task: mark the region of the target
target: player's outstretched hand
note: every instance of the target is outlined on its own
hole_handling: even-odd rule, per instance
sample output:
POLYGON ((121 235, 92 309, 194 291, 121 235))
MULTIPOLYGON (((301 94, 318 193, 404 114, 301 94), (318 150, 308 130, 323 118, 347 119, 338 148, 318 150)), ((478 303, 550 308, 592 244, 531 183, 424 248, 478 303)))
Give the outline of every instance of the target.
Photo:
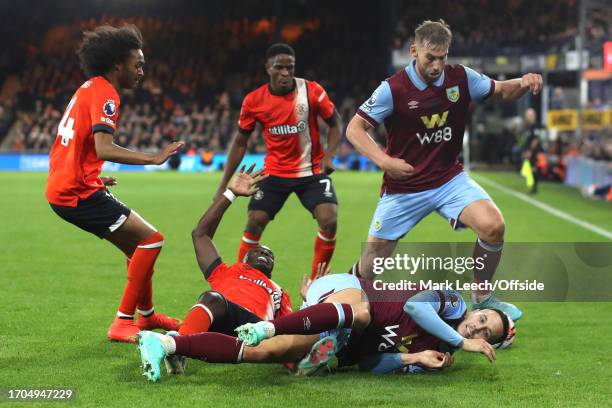
POLYGON ((392 179, 396 179, 400 180, 405 179, 409 177, 413 174, 414 170, 413 166, 412 166, 402 159, 398 158, 388 157, 388 159, 383 163, 382 168, 392 179))
POLYGON ((543 80, 540 74, 529 73, 522 76, 521 81, 521 86, 523 89, 527 88, 533 95, 537 95, 542 90, 543 86, 543 80))
POLYGON ((314 280, 318 279, 324 276, 329 274, 331 270, 331 266, 327 265, 326 262, 320 262, 317 266, 317 271, 312 281, 305 273, 303 276, 301 285, 301 289, 300 293, 303 300, 306 301, 306 296, 308 289, 314 280))
POLYGON ((496 358, 495 350, 486 340, 482 339, 464 339, 463 342, 462 349, 466 351, 474 352, 478 352, 484 354, 488 358, 490 362, 494 362, 496 358))
POLYGON ((108 176, 101 176, 100 178, 105 186, 108 186, 106 187, 117 185, 117 181, 116 177, 108 176))
POLYGON ((185 142, 181 141, 173 142, 165 146, 158 154, 154 156, 154 164, 159 165, 165 163, 168 158, 173 155, 177 153, 180 148, 184 146, 185 142))
POLYGON ((418 363, 427 368, 434 369, 439 369, 447 367, 451 365, 453 361, 452 356, 448 353, 442 353, 437 351, 431 350, 427 350, 422 352, 416 353, 417 363, 418 363))
POLYGON ((228 188, 237 196, 250 196, 256 193, 259 189, 256 184, 269 176, 264 174, 265 168, 262 168, 255 172, 253 172, 256 164, 252 164, 245 172, 245 165, 234 175, 229 184, 228 188))

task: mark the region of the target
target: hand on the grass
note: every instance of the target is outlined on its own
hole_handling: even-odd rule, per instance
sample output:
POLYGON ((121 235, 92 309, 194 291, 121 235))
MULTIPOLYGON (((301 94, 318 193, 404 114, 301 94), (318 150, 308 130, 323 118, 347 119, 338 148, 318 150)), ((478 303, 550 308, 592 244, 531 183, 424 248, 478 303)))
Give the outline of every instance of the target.
POLYGON ((431 350, 427 350, 415 354, 416 362, 427 368, 434 369, 441 369, 447 367, 451 365, 453 361, 452 356, 448 353, 443 353, 436 351, 431 350))
POLYGON ((474 352, 478 352, 484 354, 488 358, 490 362, 494 362, 496 358, 495 350, 486 340, 482 339, 464 339, 463 342, 462 349, 466 351, 474 352))
POLYGON ((256 193, 260 189, 255 185, 268 176, 264 174, 265 168, 262 168, 255 172, 253 172, 256 164, 252 164, 246 172, 244 164, 241 169, 235 174, 229 184, 228 188, 237 196, 250 196, 256 193))
POLYGON ((313 280, 309 279, 306 274, 303 275, 301 287, 301 296, 304 301, 306 300, 306 294, 308 289, 314 280, 315 280, 330 273, 331 269, 331 266, 329 266, 324 262, 322 262, 317 265, 317 271, 315 275, 313 280))
POLYGON ((116 177, 108 176, 102 176, 100 177, 105 187, 106 186, 113 186, 117 184, 117 180, 116 177))

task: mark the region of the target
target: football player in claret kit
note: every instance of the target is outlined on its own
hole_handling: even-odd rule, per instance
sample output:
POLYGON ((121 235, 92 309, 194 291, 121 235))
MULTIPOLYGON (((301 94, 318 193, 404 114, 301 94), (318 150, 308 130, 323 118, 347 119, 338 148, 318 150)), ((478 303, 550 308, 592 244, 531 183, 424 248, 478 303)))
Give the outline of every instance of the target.
MULTIPOLYGON (((415 39, 409 50, 415 59, 408 66, 381 83, 368 100, 362 104, 347 128, 347 137, 357 149, 384 170, 381 197, 371 223, 367 245, 354 271, 367 279, 373 279, 372 262, 374 258, 391 256, 398 241, 426 216, 434 211, 446 218, 454 229, 466 226, 475 231, 478 237, 472 257, 484 259, 484 267, 474 269, 474 280, 486 289, 499 263, 503 247, 505 226, 502 214, 486 192, 464 172, 457 158, 462 148, 464 131, 468 121, 470 104, 490 98, 513 102, 528 92, 536 95, 543 87, 541 75, 529 73, 517 79, 496 81, 467 67, 446 63, 452 36, 450 29, 444 22, 425 21, 415 29, 415 39), (387 145, 384 151, 373 141, 367 132, 383 122, 387 133, 387 145)), ((514 320, 520 319, 522 312, 512 304, 500 301, 487 289, 472 292, 472 308, 495 308, 504 311, 514 320)))
POLYGON ((259 185, 260 191, 251 198, 248 209, 248 220, 238 251, 238 261, 242 261, 247 252, 258 245, 261 236, 268 222, 274 218, 291 193, 295 192, 304 206, 318 222, 319 229, 316 239, 311 274, 311 279, 316 274, 318 265, 324 263, 329 265, 334 250, 337 224, 337 199, 329 174, 333 171, 332 159, 339 142, 342 125, 340 116, 326 92, 318 83, 294 77, 295 55, 293 48, 285 44, 274 44, 266 51, 266 70, 271 80, 247 95, 243 101, 239 121, 239 128, 229 150, 226 167, 216 197, 220 196, 245 154, 249 137, 255 128, 257 122, 261 123, 267 150, 265 165, 269 177, 259 185), (318 118, 322 119, 329 126, 327 148, 324 152, 319 133, 318 118))
POLYGON ((162 164, 182 146, 184 142, 174 142, 167 145, 158 154, 148 154, 132 151, 114 144, 113 135, 116 129, 120 105, 119 91, 136 87, 142 79, 144 62, 142 35, 133 24, 121 27, 101 26, 92 31, 85 32, 83 41, 77 53, 82 67, 89 78, 73 95, 59 124, 57 136, 50 153, 50 169, 46 187, 46 197, 56 215, 80 228, 110 242, 127 256, 127 281, 116 317, 107 334, 111 340, 135 343, 139 330, 160 328, 168 330, 178 330, 179 321, 154 311, 152 297, 152 278, 154 264, 164 243, 163 235, 136 213, 112 196, 106 187, 117 184, 114 177, 99 177, 104 161, 128 164, 162 164), (137 310, 139 315, 135 323, 134 316, 137 310))

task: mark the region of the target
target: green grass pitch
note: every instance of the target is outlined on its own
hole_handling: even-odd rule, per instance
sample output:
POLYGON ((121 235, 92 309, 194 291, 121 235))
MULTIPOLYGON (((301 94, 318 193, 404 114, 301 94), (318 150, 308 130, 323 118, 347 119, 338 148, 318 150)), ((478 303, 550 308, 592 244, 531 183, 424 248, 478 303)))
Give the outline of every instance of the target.
MULTIPOLYGON (((204 407, 417 406, 610 406, 612 402, 612 332, 610 303, 522 303, 525 316, 519 323, 519 333, 513 349, 499 352, 497 362, 490 364, 481 356, 458 352, 455 366, 443 373, 414 376, 378 376, 352 371, 311 378, 292 378, 279 365, 214 365, 191 360, 186 375, 170 378, 164 374, 160 383, 148 384, 141 375, 136 346, 107 342, 105 335, 116 309, 125 280, 124 259, 114 247, 58 219, 44 199, 45 173, 0 173, 2 221, 0 259, 0 387, 70 387, 76 389, 77 397, 69 406, 200 406, 204 407)), ((113 193, 165 233, 166 243, 156 265, 154 292, 157 310, 182 318, 206 286, 197 267, 190 240, 190 231, 209 204, 220 175, 164 173, 142 174, 120 173, 113 193)), ((298 304, 300 277, 309 270, 316 225, 294 195, 265 232, 262 242, 272 247, 277 257, 274 279, 286 288, 298 304)), ((338 243, 332 266, 335 272, 345 272, 358 256, 378 197, 380 173, 338 173, 333 176, 340 201, 338 243)), ((569 223, 494 188, 487 189, 505 215, 508 242, 606 241, 601 236, 569 223)), ((611 204, 583 200, 576 191, 559 184, 543 184, 537 199, 608 230, 612 230, 611 204)), ((229 209, 214 240, 225 259, 233 261, 246 216, 246 199, 242 198, 229 209)), ((453 233, 443 220, 433 214, 404 239, 408 241, 474 241, 471 231, 453 233)), ((486 177, 518 191, 524 189, 520 179, 510 173, 486 173, 486 177)))

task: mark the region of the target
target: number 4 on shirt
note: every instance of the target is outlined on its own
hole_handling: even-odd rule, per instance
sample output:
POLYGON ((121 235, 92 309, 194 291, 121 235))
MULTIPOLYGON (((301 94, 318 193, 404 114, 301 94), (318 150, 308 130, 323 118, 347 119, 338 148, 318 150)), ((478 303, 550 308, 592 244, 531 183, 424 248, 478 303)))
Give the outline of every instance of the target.
POLYGON ((62 145, 67 146, 74 136, 74 118, 69 117, 71 110, 74 105, 76 101, 76 97, 73 97, 70 101, 63 116, 58 128, 58 136, 62 136, 61 143, 62 145))

